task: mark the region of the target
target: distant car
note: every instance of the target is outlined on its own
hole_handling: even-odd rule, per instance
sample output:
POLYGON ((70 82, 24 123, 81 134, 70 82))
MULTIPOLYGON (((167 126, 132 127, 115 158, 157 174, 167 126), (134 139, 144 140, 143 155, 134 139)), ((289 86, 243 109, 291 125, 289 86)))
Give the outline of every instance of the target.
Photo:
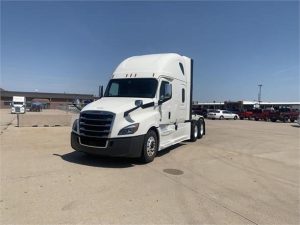
POLYGON ((294 109, 286 107, 287 108, 281 108, 277 110, 270 113, 270 119, 272 122, 276 122, 278 120, 283 122, 287 122, 289 121, 293 123, 294 121, 298 119, 300 114, 298 109, 294 109))
POLYGON ((207 118, 214 119, 221 119, 219 120, 226 119, 233 119, 235 120, 239 118, 239 116, 238 115, 227 110, 216 110, 212 111, 207 114, 207 118))
POLYGON ((238 113, 239 116, 241 120, 246 119, 250 120, 252 118, 253 112, 254 111, 242 111, 238 113))
POLYGON ((39 102, 34 102, 31 104, 30 111, 33 112, 41 112, 43 108, 43 104, 39 102))
POLYGON ((209 109, 193 109, 193 112, 194 114, 204 116, 202 117, 207 118, 207 114, 209 111, 209 109))

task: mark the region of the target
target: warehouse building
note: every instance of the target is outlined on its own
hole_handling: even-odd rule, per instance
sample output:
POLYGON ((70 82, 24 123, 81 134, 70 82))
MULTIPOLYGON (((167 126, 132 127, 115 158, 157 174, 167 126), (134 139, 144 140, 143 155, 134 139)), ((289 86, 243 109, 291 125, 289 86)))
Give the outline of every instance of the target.
POLYGON ((35 92, 30 92, 12 91, 8 91, 1 88, 0 89, 0 107, 3 108, 10 108, 10 105, 12 101, 12 97, 15 96, 25 96, 26 98, 27 104, 30 105, 32 101, 33 102, 40 102, 44 104, 45 108, 56 109, 64 109, 76 99, 78 99, 82 102, 95 100, 97 98, 93 95, 89 94, 85 94, 63 93, 57 93, 35 92))

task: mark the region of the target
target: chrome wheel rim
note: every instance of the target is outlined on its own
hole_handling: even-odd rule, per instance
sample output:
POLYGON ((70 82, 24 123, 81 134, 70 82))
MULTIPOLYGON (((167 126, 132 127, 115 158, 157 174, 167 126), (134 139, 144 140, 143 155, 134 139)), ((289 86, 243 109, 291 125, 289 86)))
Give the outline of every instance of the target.
POLYGON ((200 129, 200 134, 203 135, 204 131, 204 129, 203 124, 200 129))
POLYGON ((197 138, 198 136, 198 128, 199 127, 195 126, 194 133, 194 137, 197 138))
POLYGON ((152 136, 150 136, 147 141, 147 155, 150 156, 150 157, 154 155, 156 147, 156 142, 154 137, 152 136))

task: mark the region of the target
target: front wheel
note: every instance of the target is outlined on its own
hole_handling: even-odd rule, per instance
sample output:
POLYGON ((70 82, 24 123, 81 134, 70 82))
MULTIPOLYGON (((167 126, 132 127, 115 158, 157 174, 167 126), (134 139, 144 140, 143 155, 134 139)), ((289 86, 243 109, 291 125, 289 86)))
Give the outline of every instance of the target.
POLYGON ((219 119, 222 120, 224 119, 224 116, 220 116, 219 119))
POLYGON ((237 120, 238 117, 236 116, 234 116, 234 120, 237 120))
POLYGON ((157 153, 158 149, 158 138, 156 132, 152 130, 149 130, 147 134, 145 136, 144 142, 143 149, 141 157, 142 162, 147 163, 152 162, 154 159, 157 153))
POLYGON ((285 123, 288 122, 289 119, 286 115, 283 119, 284 124, 285 123))

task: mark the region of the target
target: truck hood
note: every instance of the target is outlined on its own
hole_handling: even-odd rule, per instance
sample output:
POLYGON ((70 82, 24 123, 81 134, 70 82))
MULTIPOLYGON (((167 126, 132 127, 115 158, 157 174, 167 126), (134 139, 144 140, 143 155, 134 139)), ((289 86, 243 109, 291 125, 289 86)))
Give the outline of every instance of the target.
POLYGON ((153 102, 153 99, 145 98, 135 98, 115 97, 104 97, 102 98, 89 104, 82 109, 82 111, 92 110, 107 111, 117 114, 122 113, 135 107, 135 101, 138 100, 142 100, 144 105, 148 103, 153 102))

